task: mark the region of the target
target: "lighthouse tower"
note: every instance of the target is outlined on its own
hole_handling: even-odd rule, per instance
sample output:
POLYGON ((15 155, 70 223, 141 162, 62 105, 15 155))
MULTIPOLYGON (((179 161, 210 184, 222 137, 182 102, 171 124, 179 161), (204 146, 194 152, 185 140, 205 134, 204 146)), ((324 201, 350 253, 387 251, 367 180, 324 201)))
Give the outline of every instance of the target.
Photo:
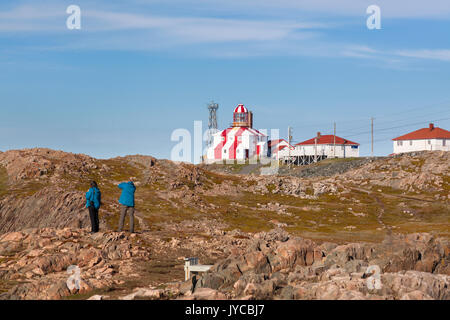
POLYGON ((253 116, 252 112, 249 112, 247 108, 242 104, 240 104, 234 109, 233 118, 233 122, 232 127, 247 127, 252 128, 253 126, 253 116))
POLYGON ((243 104, 239 104, 233 111, 233 122, 231 127, 213 134, 213 143, 210 148, 207 149, 206 161, 211 162, 226 160, 244 160, 252 158, 259 158, 267 155, 267 146, 268 136, 253 128, 253 115, 243 104))

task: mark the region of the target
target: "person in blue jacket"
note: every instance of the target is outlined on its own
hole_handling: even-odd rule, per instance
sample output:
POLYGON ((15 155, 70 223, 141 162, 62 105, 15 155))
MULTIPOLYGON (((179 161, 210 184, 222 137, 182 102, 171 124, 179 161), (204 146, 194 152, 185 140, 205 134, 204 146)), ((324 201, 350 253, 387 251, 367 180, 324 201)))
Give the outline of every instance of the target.
POLYGON ((91 223, 91 233, 95 233, 99 231, 99 217, 98 212, 101 205, 101 193, 96 182, 92 181, 90 185, 91 187, 86 194, 86 199, 87 201, 86 206, 89 210, 89 212, 91 223))
POLYGON ((125 217, 128 214, 130 218, 130 232, 133 233, 134 231, 134 218, 135 202, 134 196, 136 188, 131 177, 128 182, 123 182, 118 185, 118 187, 123 190, 119 199, 119 202, 121 206, 121 213, 119 223, 119 232, 121 232, 123 228, 125 217))

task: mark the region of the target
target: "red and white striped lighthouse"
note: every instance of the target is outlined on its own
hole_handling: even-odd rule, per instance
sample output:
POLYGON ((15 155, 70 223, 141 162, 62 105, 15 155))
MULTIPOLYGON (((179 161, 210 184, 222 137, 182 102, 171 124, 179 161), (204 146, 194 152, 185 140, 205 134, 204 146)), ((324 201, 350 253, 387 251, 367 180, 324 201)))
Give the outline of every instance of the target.
POLYGON ((234 110, 233 115, 233 122, 232 127, 221 131, 213 135, 213 144, 207 151, 207 161, 211 162, 223 160, 243 160, 267 155, 267 146, 268 136, 253 128, 253 114, 243 104, 239 104, 234 110))

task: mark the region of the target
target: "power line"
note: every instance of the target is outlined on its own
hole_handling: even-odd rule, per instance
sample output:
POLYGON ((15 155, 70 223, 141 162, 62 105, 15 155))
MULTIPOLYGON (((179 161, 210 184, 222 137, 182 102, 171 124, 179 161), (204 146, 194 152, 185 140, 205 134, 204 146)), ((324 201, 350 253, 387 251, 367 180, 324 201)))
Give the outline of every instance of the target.
MULTIPOLYGON (((425 121, 421 121, 419 122, 413 123, 397 126, 386 128, 382 128, 377 130, 376 132, 393 130, 394 129, 406 127, 423 124, 425 121)), ((372 131, 364 131, 366 132, 362 132, 355 134, 351 135, 347 135, 347 137, 351 137, 364 135, 369 133, 372 131)), ((426 122, 435 121, 441 121, 450 120, 450 118, 442 118, 444 119, 440 119, 430 120, 426 121, 426 122)))
MULTIPOLYGON (((413 117, 409 117, 401 119, 399 119, 388 121, 382 121, 379 123, 384 124, 395 123, 408 121, 414 119, 418 118, 422 118, 430 115, 441 114, 445 115, 450 114, 450 110, 447 111, 441 112, 439 112, 429 113, 425 115, 418 115, 413 117)), ((355 130, 362 128, 366 128, 366 126, 360 126, 362 127, 351 128, 350 130, 345 130, 340 132, 342 133, 346 134, 344 135, 355 133, 355 130)), ((359 134, 359 131, 358 133, 355 134, 359 134)), ((439 120, 434 120, 437 121, 439 120)))
POLYGON ((374 147, 374 119, 375 118, 371 117, 371 157, 373 157, 374 147))
MULTIPOLYGON (((405 115, 405 113, 409 113, 408 114, 417 110, 430 109, 449 103, 450 105, 450 100, 447 99, 439 102, 424 106, 405 109, 401 111, 388 114, 384 114, 377 117, 378 120, 387 118, 387 117, 391 118, 396 115, 405 115)), ((441 110, 430 113, 430 112, 424 115, 417 115, 404 118, 377 122, 382 124, 395 123, 402 122, 418 118, 420 118, 436 114, 446 114, 450 112, 446 105, 446 110, 441 110)), ((294 129, 303 129, 306 127, 320 127, 322 128, 330 124, 327 122, 313 124, 309 123, 302 124, 296 127, 291 127, 294 129)), ((359 127, 354 127, 340 131, 340 134, 346 134, 351 133, 359 129, 366 128, 366 126, 357 126, 359 127)), ((365 120, 367 118, 363 118, 359 119, 356 119, 340 121, 336 121, 340 124, 353 123, 365 120)), ((368 133, 364 131, 353 134, 350 136, 355 136, 368 133)), ((436 121, 441 121, 439 120, 433 120, 436 121)))
MULTIPOLYGON (((360 126, 347 129, 339 132, 340 135, 344 134, 347 137, 356 137, 368 134, 372 136, 369 142, 372 144, 372 155, 373 153, 373 144, 378 142, 391 140, 391 137, 384 139, 374 139, 373 135, 375 134, 383 136, 383 132, 388 132, 392 130, 423 124, 425 122, 445 121, 450 119, 449 117, 431 120, 422 120, 419 122, 413 122, 377 129, 372 128, 373 123, 371 126, 371 131, 354 132, 359 129, 366 128, 368 126, 360 126), (355 132, 349 135, 349 133, 355 132)), ((377 121, 377 124, 386 125, 392 123, 400 123, 414 119, 421 118, 437 114, 447 115, 450 111, 447 107, 446 110, 441 110, 427 113, 426 115, 417 115, 408 117, 404 117, 401 119, 397 119, 385 121, 377 121)), ((385 118, 390 115, 405 114, 405 112, 412 112, 421 109, 434 108, 450 101, 449 99, 443 102, 437 103, 424 107, 417 107, 402 111, 381 116, 378 118, 385 118)), ((306 127, 319 126, 319 124, 309 124, 298 127, 291 127, 291 129, 302 129, 306 127)), ((330 132, 327 130, 320 130, 322 132, 326 132, 326 135, 336 135, 336 131, 330 132)), ((353 123, 358 120, 353 119, 353 120, 342 121, 338 123, 353 123)), ((325 126, 330 126, 329 122, 324 122, 320 124, 321 129, 325 126)), ((295 144, 302 141, 292 140, 291 143, 295 144)), ((366 120, 366 118, 360 120, 366 120)))
POLYGON ((450 104, 450 100, 446 99, 441 102, 431 104, 431 105, 424 106, 411 108, 410 109, 402 110, 402 111, 389 114, 385 114, 381 115, 378 117, 376 118, 383 118, 388 117, 394 115, 403 114, 406 112, 412 112, 416 110, 424 109, 424 108, 428 109, 433 107, 434 106, 438 106, 443 104, 448 103, 450 104))

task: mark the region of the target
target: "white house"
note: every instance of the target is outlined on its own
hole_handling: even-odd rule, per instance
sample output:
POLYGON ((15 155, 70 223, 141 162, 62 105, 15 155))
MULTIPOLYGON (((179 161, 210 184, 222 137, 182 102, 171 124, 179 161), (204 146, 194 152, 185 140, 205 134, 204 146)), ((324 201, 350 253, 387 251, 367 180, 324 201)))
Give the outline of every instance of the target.
POLYGON ((444 129, 437 127, 435 127, 433 123, 430 123, 428 127, 420 129, 398 137, 393 139, 393 150, 394 154, 411 152, 418 151, 430 151, 437 150, 450 151, 450 132, 444 129))
POLYGON ((213 162, 225 160, 244 160, 252 158, 267 156, 268 140, 268 136, 253 128, 253 116, 252 112, 248 111, 243 104, 239 104, 234 110, 233 115, 233 122, 232 127, 218 132, 213 135, 213 142, 210 148, 208 148, 206 156, 206 162, 213 162))
POLYGON ((286 141, 286 140, 282 139, 279 139, 275 140, 270 140, 268 143, 268 156, 274 159, 280 159, 280 157, 287 156, 289 153, 289 149, 290 149, 292 153, 295 148, 286 141))
POLYGON ((307 156, 317 156, 321 158, 340 158, 359 157, 359 144, 343 138, 333 135, 322 135, 319 131, 316 137, 299 143, 295 145, 295 148, 291 155, 296 157, 307 156))

